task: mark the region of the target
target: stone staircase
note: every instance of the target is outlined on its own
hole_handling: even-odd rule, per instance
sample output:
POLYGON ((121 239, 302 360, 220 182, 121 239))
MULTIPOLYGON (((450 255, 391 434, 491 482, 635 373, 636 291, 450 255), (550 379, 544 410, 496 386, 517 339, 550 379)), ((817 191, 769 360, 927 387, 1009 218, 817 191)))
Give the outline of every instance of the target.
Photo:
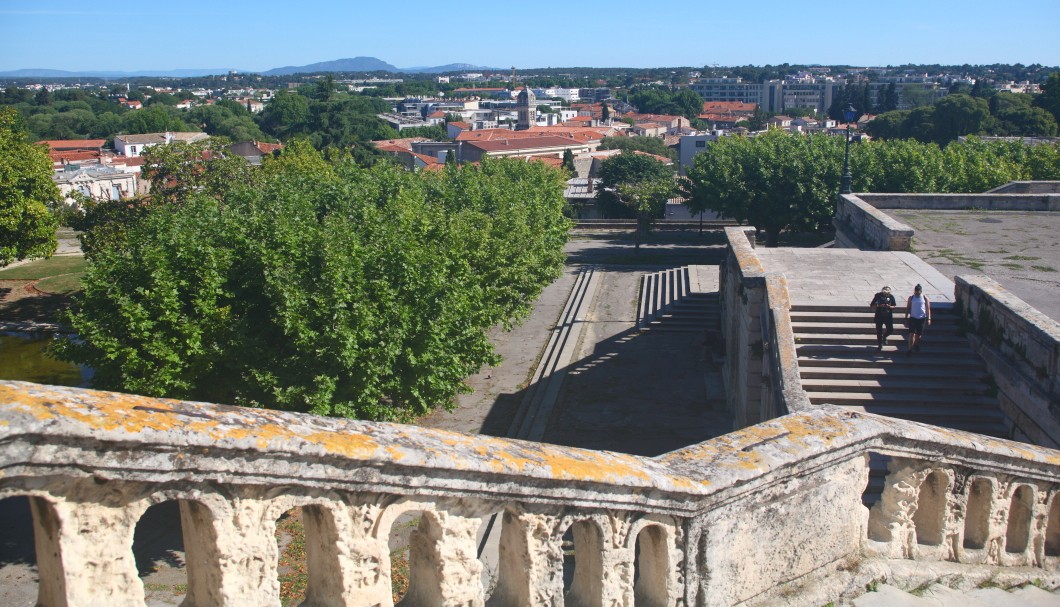
POLYGON ((1007 591, 996 587, 976 589, 968 591, 956 590, 940 584, 936 584, 921 590, 915 590, 911 593, 888 585, 884 585, 853 600, 852 607, 1060 607, 1060 596, 1032 585, 1007 591))
POLYGON ((866 306, 792 305, 791 316, 802 383, 812 403, 840 405, 851 409, 998 437, 1009 437, 1009 430, 997 399, 995 386, 983 363, 974 353, 961 333, 951 304, 933 304, 933 324, 926 328, 921 350, 909 355, 905 341, 904 314, 895 313, 895 330, 882 351, 877 351, 873 314, 866 306))
POLYGON ((718 327, 720 311, 720 300, 717 292, 707 292, 694 290, 691 279, 691 270, 687 265, 647 274, 642 278, 637 318, 637 327, 643 330, 655 330, 685 332, 701 332, 718 327))

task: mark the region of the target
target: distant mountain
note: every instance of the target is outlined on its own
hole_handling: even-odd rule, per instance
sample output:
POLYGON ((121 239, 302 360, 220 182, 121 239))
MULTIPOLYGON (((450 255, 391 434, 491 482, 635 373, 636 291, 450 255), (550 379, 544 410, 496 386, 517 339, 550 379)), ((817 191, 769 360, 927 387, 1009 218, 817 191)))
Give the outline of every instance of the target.
POLYGON ((121 71, 70 71, 34 68, 0 72, 0 78, 113 78, 158 77, 187 78, 226 74, 231 71, 237 71, 241 73, 258 73, 268 76, 290 75, 300 73, 329 72, 362 72, 385 71, 395 73, 437 73, 471 71, 483 71, 502 72, 502 68, 492 68, 465 63, 455 63, 432 67, 427 66, 419 67, 400 68, 374 57, 355 57, 315 63, 301 66, 285 66, 262 72, 254 72, 247 70, 234 70, 230 68, 159 70, 121 71))
POLYGON ((498 72, 499 68, 492 68, 464 63, 455 63, 433 67, 415 67, 401 68, 401 71, 412 73, 441 73, 452 72, 475 71, 489 71, 498 72))
POLYGON ((0 78, 121 78, 144 77, 158 77, 189 78, 228 73, 232 68, 179 69, 171 70, 110 71, 70 71, 36 68, 0 72, 0 78))
POLYGON ((263 72, 262 75, 272 76, 277 75, 289 75, 299 73, 326 72, 361 72, 382 71, 397 72, 402 71, 395 66, 373 57, 356 57, 316 63, 302 66, 289 66, 277 68, 263 72))

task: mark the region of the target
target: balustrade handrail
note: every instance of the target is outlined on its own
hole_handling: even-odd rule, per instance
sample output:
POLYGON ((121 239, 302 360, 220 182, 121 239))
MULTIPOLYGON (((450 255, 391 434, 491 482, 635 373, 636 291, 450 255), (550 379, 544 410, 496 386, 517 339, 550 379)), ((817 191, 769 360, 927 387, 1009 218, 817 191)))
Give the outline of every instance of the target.
POLYGON ((873 451, 918 458, 1052 482, 1060 481, 1060 451, 827 406, 778 418, 655 458, 472 435, 405 425, 324 418, 311 415, 171 400, 2 380, 0 384, 0 491, 18 489, 20 478, 69 475, 109 480, 165 483, 176 479, 218 483, 345 489, 519 500, 526 503, 598 506, 692 515, 735 496, 782 480, 785 471, 817 469, 873 451))

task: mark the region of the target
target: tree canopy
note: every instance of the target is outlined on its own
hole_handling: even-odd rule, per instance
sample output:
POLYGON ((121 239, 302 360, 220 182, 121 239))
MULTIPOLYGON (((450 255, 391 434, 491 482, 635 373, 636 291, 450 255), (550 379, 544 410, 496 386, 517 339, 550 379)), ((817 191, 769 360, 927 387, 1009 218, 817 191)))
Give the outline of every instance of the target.
POLYGON ((597 201, 608 215, 635 217, 638 221, 636 245, 639 249, 640 236, 649 230, 655 219, 663 216, 666 202, 675 195, 674 169, 652 156, 627 150, 604 161, 600 169, 601 186, 597 193, 597 201))
POLYGON ((693 166, 688 169, 688 195, 701 208, 712 209, 724 216, 752 224, 766 231, 767 246, 776 246, 781 231, 787 229, 814 231, 829 223, 835 207, 830 202, 839 181, 841 157, 834 154, 842 142, 831 137, 793 135, 777 129, 756 137, 731 136, 719 138, 694 158, 693 166))
MULTIPOLYGON (((782 230, 821 231, 828 230, 840 182, 844 152, 842 139, 821 134, 803 135, 774 130, 757 137, 721 137, 694 158, 685 187, 689 208, 694 212, 708 209, 766 231, 767 245, 774 247, 782 230)), ((1014 180, 1060 180, 1060 144, 1031 146, 1020 142, 985 142, 975 137, 963 143, 954 142, 943 148, 934 143, 923 143, 913 140, 875 140, 851 146, 851 168, 854 192, 936 192, 969 193, 982 192, 1014 180)))
MULTIPOLYGON (((194 189, 175 194, 174 204, 155 205, 129 228, 122 245, 95 254, 68 322, 81 339, 64 341, 55 347, 60 356, 95 368, 94 386, 148 394, 379 420, 406 420, 451 403, 466 377, 496 359, 486 331, 497 325, 508 328, 529 311, 533 299, 562 269, 568 222, 563 217, 563 173, 541 164, 499 160, 440 172, 410 173, 384 163, 366 170, 345 159, 330 163, 308 145, 296 144, 265 164, 257 182, 232 181, 215 193, 194 189)), ((213 171, 211 158, 202 170, 213 171)))
POLYGON ((51 178, 52 164, 46 147, 29 143, 16 111, 9 108, 0 108, 0 267, 20 259, 50 256, 57 248, 56 232, 57 224, 47 206, 61 202, 60 193, 51 178))
POLYGON ((637 137, 617 136, 603 138, 598 149, 604 150, 615 149, 635 151, 640 151, 671 159, 676 161, 676 151, 665 144, 663 140, 657 137, 637 137))

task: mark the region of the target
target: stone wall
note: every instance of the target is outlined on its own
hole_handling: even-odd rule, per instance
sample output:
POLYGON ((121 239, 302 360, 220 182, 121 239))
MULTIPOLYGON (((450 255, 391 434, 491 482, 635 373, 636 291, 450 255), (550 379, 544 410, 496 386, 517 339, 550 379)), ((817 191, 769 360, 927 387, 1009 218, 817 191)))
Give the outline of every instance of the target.
POLYGON ((728 254, 720 272, 722 333, 725 340, 725 365, 723 375, 725 381, 727 401, 734 417, 734 426, 740 428, 792 412, 802 411, 811 406, 799 379, 786 278, 779 272, 766 273, 755 251, 754 230, 750 228, 726 228, 728 254))
POLYGON ((1060 181, 1014 181, 988 191, 989 194, 1001 194, 1005 193, 1018 194, 1060 194, 1060 181))
POLYGON ((1020 438, 1036 444, 1054 447, 1060 446, 1060 324, 1031 307, 986 276, 957 276, 955 289, 956 300, 972 346, 987 365, 998 386, 998 395, 1004 412, 1013 422, 1020 438))
POLYGON ((130 548, 136 523, 151 504, 173 500, 179 502, 188 564, 188 605, 278 605, 276 520, 288 509, 301 506, 307 535, 309 603, 332 606, 391 605, 389 532, 403 514, 416 512, 420 520, 410 539, 410 587, 402 606, 480 607, 488 604, 474 539, 485 515, 501 514, 500 566, 488 605, 524 606, 559 605, 750 607, 778 601, 794 607, 816 606, 861 592, 889 566, 877 557, 1010 566, 1014 578, 1060 586, 1060 452, 829 407, 788 415, 653 459, 420 428, 0 381, 0 499, 26 495, 32 502, 42 605, 143 606, 144 592, 130 548), (880 504, 870 512, 862 504, 871 452, 893 458, 880 504), (573 532, 574 582, 564 585, 564 535, 573 532))
MULTIPOLYGON (((863 193, 840 195, 833 222, 836 232, 835 246, 842 248, 858 248, 864 250, 897 251, 909 251, 914 231, 910 226, 898 221, 880 210, 887 209, 960 210, 977 209, 997 211, 1060 211, 1060 194, 1036 194, 1015 193, 957 194, 863 193)), ((1042 182, 1045 189, 1051 182, 1042 182)))
POLYGON ((1060 211, 1060 194, 1022 194, 987 193, 983 194, 901 193, 863 193, 849 196, 858 198, 870 206, 879 209, 965 210, 974 209, 996 211, 1060 211))
POLYGON ((838 200, 836 214, 833 218, 833 225, 835 229, 835 246, 839 248, 856 248, 864 250, 893 251, 909 251, 914 229, 880 211, 873 205, 861 199, 869 195, 842 194, 838 200))

